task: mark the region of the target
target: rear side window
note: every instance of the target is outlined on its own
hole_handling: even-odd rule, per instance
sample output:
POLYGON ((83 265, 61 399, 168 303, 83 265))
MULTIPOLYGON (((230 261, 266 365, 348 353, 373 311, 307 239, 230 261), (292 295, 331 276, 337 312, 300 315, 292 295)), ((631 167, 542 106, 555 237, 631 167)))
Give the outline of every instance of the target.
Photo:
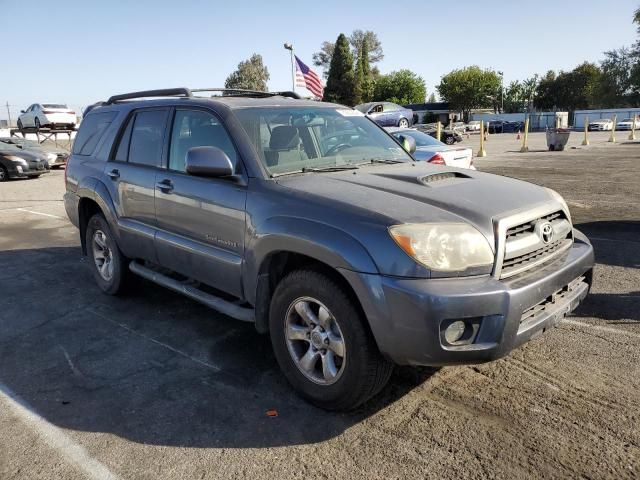
POLYGON ((84 118, 81 124, 80 129, 75 139, 72 153, 78 155, 82 155, 86 156, 91 155, 94 151, 96 146, 117 114, 116 112, 104 112, 102 113, 93 113, 84 118))
POLYGON ((128 162, 132 163, 150 166, 159 166, 162 150, 165 126, 168 110, 151 110, 137 112, 133 124, 129 146, 128 162))

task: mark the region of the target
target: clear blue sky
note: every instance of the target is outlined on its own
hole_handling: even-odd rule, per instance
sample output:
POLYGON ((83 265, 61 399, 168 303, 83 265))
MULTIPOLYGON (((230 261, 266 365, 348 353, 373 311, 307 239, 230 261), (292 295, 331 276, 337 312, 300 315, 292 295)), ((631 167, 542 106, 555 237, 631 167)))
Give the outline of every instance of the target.
MULTIPOLYGON (((383 73, 407 67, 425 78, 428 93, 433 92, 441 76, 452 69, 473 64, 504 71, 506 83, 552 69, 569 69, 586 60, 601 60, 603 51, 630 44, 638 37, 630 19, 640 0, 582 0, 490 1, 466 0, 432 2, 423 0, 397 2, 368 0, 299 2, 273 0, 232 2, 177 0, 73 0, 58 2, 34 0, 0 0, 1 40, 6 54, 0 78, 0 103, 8 102, 17 110, 35 102, 65 102, 77 108, 118 93, 141 89, 180 86, 202 87, 223 86, 226 76, 254 52, 262 55, 271 75, 269 86, 272 90, 291 89, 290 59, 282 43, 292 42, 299 57, 311 66, 311 55, 325 39, 333 41, 340 32, 349 33, 354 29, 375 30, 382 42, 386 58, 378 65, 383 73)), ((6 118, 6 109, 1 108, 0 118, 6 118)))

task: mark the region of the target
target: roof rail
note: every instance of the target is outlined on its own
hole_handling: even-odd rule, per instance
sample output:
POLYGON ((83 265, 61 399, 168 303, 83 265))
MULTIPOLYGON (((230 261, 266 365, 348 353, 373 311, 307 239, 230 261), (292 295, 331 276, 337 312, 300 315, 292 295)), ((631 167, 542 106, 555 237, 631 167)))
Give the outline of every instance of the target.
POLYGON ((269 92, 260 91, 245 89, 223 88, 200 88, 198 89, 192 89, 191 92, 219 92, 227 96, 238 96, 257 97, 262 98, 266 97, 279 96, 297 99, 301 99, 301 96, 295 92, 291 91, 269 92))
POLYGON ((119 101, 131 99, 150 97, 177 96, 188 97, 192 97, 191 91, 187 88, 182 87, 180 88, 160 89, 135 92, 111 96, 104 105, 109 105, 119 101))

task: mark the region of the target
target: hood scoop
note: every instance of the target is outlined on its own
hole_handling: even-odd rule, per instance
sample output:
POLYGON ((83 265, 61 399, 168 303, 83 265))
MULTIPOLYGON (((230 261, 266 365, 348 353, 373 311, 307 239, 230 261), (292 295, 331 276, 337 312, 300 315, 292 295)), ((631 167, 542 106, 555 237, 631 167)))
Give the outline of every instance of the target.
POLYGON ((462 173, 458 172, 444 172, 440 173, 435 173, 427 175, 420 177, 418 177, 418 181, 424 185, 429 186, 439 186, 448 185, 471 178, 471 177, 462 173))

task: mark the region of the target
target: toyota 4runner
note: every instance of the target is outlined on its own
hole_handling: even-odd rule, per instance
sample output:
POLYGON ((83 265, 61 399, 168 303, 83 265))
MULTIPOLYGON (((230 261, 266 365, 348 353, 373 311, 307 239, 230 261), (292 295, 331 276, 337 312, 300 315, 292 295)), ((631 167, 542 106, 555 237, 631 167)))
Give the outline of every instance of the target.
POLYGON ((182 88, 117 95, 93 107, 80 126, 66 172, 65 208, 70 219, 79 229, 83 253, 88 255, 97 285, 108 295, 123 292, 133 274, 172 289, 239 320, 253 322, 258 333, 269 333, 277 361, 289 382, 304 398, 326 409, 352 409, 380 391, 389 378, 394 364, 432 366, 484 362, 496 359, 556 324, 586 296, 592 280, 593 249, 585 236, 573 228, 567 203, 555 191, 514 179, 415 161, 411 155, 416 145, 409 136, 396 140, 360 112, 340 105, 300 100, 296 94, 219 90, 220 96, 182 88))

